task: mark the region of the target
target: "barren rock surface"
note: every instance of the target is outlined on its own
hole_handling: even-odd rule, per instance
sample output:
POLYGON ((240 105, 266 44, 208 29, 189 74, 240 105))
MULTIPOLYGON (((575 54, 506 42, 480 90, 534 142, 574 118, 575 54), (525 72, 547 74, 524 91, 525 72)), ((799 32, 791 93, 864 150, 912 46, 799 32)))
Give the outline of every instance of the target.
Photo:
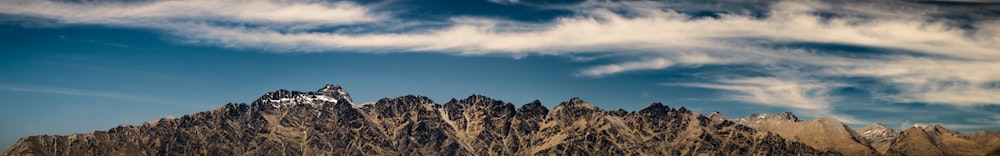
MULTIPOLYGON (((267 93, 250 104, 227 104, 214 110, 151 121, 141 125, 120 126, 108 130, 62 136, 30 136, 22 138, 1 155, 842 155, 878 155, 868 143, 838 121, 827 119, 800 121, 790 113, 761 117, 733 122, 717 112, 705 116, 682 107, 674 108, 658 103, 653 103, 638 111, 604 110, 577 98, 563 102, 550 110, 537 101, 516 107, 512 104, 476 94, 465 99, 454 99, 442 105, 424 97, 411 95, 382 99, 377 102, 361 105, 353 103, 346 91, 336 85, 328 85, 315 92, 304 92, 281 90, 267 93), (805 131, 809 127, 819 127, 819 131, 805 131), (788 126, 777 130, 775 126, 788 126), (846 146, 837 143, 850 143, 846 146)), ((912 154, 906 152, 927 152, 931 154, 953 154, 957 151, 983 155, 997 145, 996 133, 988 132, 977 133, 970 137, 945 130, 924 128, 903 131, 888 149, 888 154, 912 154)))

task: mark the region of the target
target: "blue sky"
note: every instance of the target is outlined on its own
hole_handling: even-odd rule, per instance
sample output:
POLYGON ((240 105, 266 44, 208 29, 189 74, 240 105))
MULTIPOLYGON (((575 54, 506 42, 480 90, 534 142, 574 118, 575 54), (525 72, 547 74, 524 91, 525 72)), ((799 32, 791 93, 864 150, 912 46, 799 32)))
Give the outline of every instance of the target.
POLYGON ((605 109, 637 110, 650 103, 662 102, 674 108, 683 106, 704 113, 719 111, 731 117, 790 111, 805 119, 824 117, 839 119, 856 128, 876 121, 905 128, 914 123, 931 123, 966 132, 1000 129, 1000 41, 1000 3, 969 1, 739 1, 717 0, 692 2, 658 1, 520 1, 516 0, 412 1, 227 1, 54 1, 0 0, 0 96, 4 109, 0 109, 0 144, 5 148, 24 135, 81 133, 213 109, 230 102, 248 103, 266 92, 281 89, 313 91, 328 83, 343 85, 359 103, 410 94, 427 96, 440 103, 478 93, 519 105, 538 99, 550 107, 576 96, 605 109))

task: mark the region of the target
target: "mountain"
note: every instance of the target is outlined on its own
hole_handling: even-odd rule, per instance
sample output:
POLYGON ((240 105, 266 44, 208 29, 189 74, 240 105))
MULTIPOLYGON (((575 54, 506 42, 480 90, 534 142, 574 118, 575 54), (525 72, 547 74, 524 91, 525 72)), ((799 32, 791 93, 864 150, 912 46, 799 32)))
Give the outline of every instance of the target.
MULTIPOLYGON (((791 113, 775 114, 759 114, 732 120, 717 112, 705 115, 683 108, 673 108, 656 102, 636 111, 604 110, 578 98, 572 98, 550 109, 535 101, 516 107, 512 104, 480 95, 473 95, 464 99, 453 99, 440 105, 426 97, 410 95, 381 99, 373 103, 355 104, 345 89, 335 85, 327 85, 316 91, 306 92, 282 90, 268 92, 250 104, 230 103, 216 109, 177 117, 170 117, 147 122, 141 125, 124 125, 107 130, 61 136, 46 135, 23 137, 0 155, 842 155, 880 155, 871 147, 869 133, 858 134, 834 119, 818 119, 801 121, 791 113)), ((945 154, 974 151, 984 154, 1000 143, 997 133, 988 131, 965 135, 955 135, 941 128, 929 130, 912 128, 899 133, 887 149, 888 154, 914 154, 915 148, 941 151, 945 154)))
POLYGON ((463 100, 454 99, 440 106, 426 97, 410 95, 392 98, 385 98, 370 104, 354 104, 346 90, 334 85, 328 85, 315 92, 279 90, 267 93, 250 104, 228 104, 216 109, 175 118, 166 118, 137 125, 120 126, 109 130, 63 136, 31 136, 22 138, 1 155, 423 155, 531 155, 538 154, 651 155, 708 154, 719 155, 773 155, 790 153, 807 155, 838 154, 834 152, 815 150, 803 144, 786 140, 772 133, 758 131, 726 121, 716 121, 684 108, 676 109, 655 103, 635 113, 622 110, 605 111, 575 97, 549 110, 536 100, 516 109, 512 104, 475 94, 463 100))
POLYGON ((988 155, 994 153, 999 156, 1000 156, 1000 131, 979 131, 966 135, 962 135, 962 138, 973 141, 977 144, 982 145, 987 148, 984 149, 989 149, 988 155))
POLYGON ((900 132, 890 128, 880 123, 873 123, 865 127, 856 130, 861 134, 862 139, 863 138, 874 148, 880 153, 885 153, 900 134, 900 132))
MULTIPOLYGON (((902 131, 897 139, 893 143, 885 153, 887 155, 984 155, 996 146, 995 144, 992 146, 984 143, 979 143, 969 139, 970 136, 962 135, 957 132, 949 130, 939 125, 932 125, 916 124, 915 126, 902 131)), ((995 135, 993 139, 998 139, 995 135)))
POLYGON ((743 125, 760 130, 776 133, 786 139, 793 141, 801 142, 814 148, 821 150, 837 151, 846 155, 878 155, 880 154, 876 151, 853 130, 838 120, 825 118, 817 118, 812 120, 804 121, 799 120, 795 115, 790 112, 778 114, 754 114, 743 118, 733 119, 735 123, 743 125))
MULTIPOLYGON (((728 119, 735 123, 749 127, 757 130, 775 133, 787 140, 801 142, 811 147, 819 150, 836 151, 845 155, 986 155, 1000 148, 1000 132, 994 131, 981 131, 969 134, 962 134, 947 129, 939 125, 916 124, 911 128, 901 131, 894 130, 880 123, 874 123, 865 127, 853 130, 835 119, 819 118, 802 122, 791 111, 777 114, 755 114, 742 118, 728 119)), ((715 116, 721 120, 726 117, 714 112, 708 116, 715 116)))

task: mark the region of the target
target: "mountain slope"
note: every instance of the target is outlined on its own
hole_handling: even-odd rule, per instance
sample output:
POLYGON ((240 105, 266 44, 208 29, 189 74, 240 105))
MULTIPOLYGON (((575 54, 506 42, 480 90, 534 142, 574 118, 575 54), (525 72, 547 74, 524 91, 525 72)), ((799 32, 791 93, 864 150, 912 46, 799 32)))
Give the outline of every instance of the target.
MULTIPOLYGON (((854 130, 849 129, 841 122, 833 119, 819 118, 802 122, 793 114, 789 112, 779 114, 755 114, 742 118, 730 119, 735 123, 763 131, 773 132, 788 140, 800 142, 820 150, 837 151, 846 155, 984 155, 996 148, 1000 148, 1000 132, 990 131, 981 131, 969 134, 962 134, 947 129, 939 125, 931 125, 917 124, 913 127, 903 131, 897 131, 879 123, 874 123, 868 126, 854 130)), ((716 113, 708 115, 715 120, 724 120, 725 116, 716 113)))
POLYGON ((868 143, 880 153, 885 153, 890 147, 895 139, 899 137, 900 132, 890 128, 880 123, 874 123, 859 129, 856 132, 860 133, 861 137, 865 139, 868 143))
POLYGON ((754 114, 744 118, 734 119, 733 121, 739 124, 745 125, 759 130, 773 132, 789 140, 801 142, 820 150, 838 151, 846 155, 880 155, 875 150, 854 131, 838 120, 825 118, 818 118, 806 121, 801 121, 793 114, 789 112, 779 114, 754 114))
POLYGON ((928 125, 918 124, 913 127, 902 131, 897 139, 893 143, 890 148, 886 151, 885 155, 984 155, 992 149, 985 144, 977 143, 962 136, 957 132, 952 131, 938 125, 928 125))
POLYGON ((820 152, 801 143, 786 140, 772 133, 759 131, 724 120, 713 120, 684 108, 676 109, 656 103, 636 112, 627 112, 623 110, 605 111, 577 98, 562 103, 550 110, 537 101, 523 105, 516 109, 512 104, 477 95, 439 105, 425 97, 408 95, 394 98, 385 98, 371 104, 358 105, 353 103, 346 91, 338 86, 328 85, 315 92, 304 92, 281 90, 270 92, 250 104, 228 104, 216 109, 175 118, 165 118, 140 125, 120 126, 109 130, 63 136, 25 136, 1 155, 533 155, 537 154, 644 155, 687 155, 698 154, 721 155, 777 155, 790 154, 813 155, 837 155, 834 151, 820 152))

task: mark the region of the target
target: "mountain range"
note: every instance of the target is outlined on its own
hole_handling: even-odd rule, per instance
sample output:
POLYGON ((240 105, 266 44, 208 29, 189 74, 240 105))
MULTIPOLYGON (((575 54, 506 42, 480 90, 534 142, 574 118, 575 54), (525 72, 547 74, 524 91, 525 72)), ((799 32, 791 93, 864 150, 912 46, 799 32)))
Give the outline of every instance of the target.
POLYGON ((790 112, 771 114, 756 114, 740 118, 729 118, 718 112, 703 114, 682 107, 676 108, 653 102, 639 111, 605 110, 574 97, 549 110, 537 100, 520 106, 475 94, 464 99, 453 99, 441 105, 426 97, 410 95, 381 99, 374 103, 356 104, 344 89, 336 85, 327 85, 317 91, 307 92, 280 90, 269 92, 250 104, 232 103, 208 111, 150 121, 139 125, 124 125, 104 131, 95 131, 83 134, 30 136, 22 138, 0 155, 1000 155, 1000 131, 984 131, 966 134, 949 130, 939 125, 918 124, 901 132, 877 123, 858 129, 852 129, 836 119, 820 118, 803 121, 790 112))

